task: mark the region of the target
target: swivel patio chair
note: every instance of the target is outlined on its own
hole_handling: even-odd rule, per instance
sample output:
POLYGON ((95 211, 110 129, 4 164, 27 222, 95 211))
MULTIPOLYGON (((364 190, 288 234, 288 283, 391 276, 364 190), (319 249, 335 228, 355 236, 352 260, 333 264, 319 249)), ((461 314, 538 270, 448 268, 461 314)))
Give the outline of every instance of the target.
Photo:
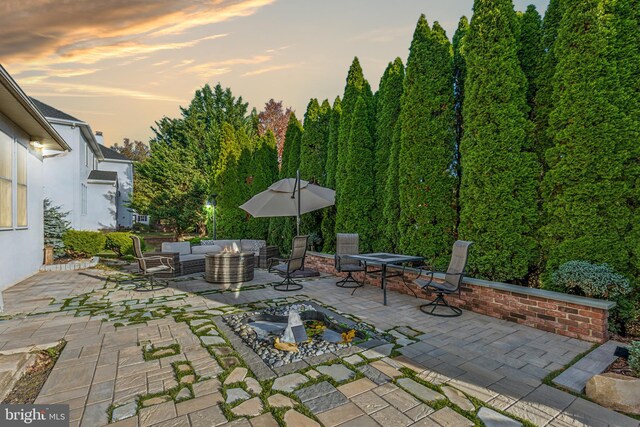
POLYGON ((420 268, 420 274, 413 282, 429 293, 432 289, 437 295, 435 299, 429 303, 420 306, 420 310, 427 314, 440 317, 456 317, 462 314, 462 309, 449 305, 444 296, 456 293, 460 294, 460 288, 465 272, 467 261, 469 248, 474 242, 457 240, 453 246, 452 257, 449 266, 445 273, 444 282, 434 281, 434 269, 428 270, 420 268), (435 311, 438 307, 444 307, 448 308, 448 313, 439 313, 435 311), (423 273, 429 276, 425 279, 420 279, 423 273))
POLYGON ((163 272, 174 272, 174 267, 172 264, 173 258, 166 256, 155 255, 149 256, 145 256, 142 251, 139 237, 132 235, 133 248, 134 254, 138 264, 138 272, 133 274, 139 277, 135 277, 132 281, 135 285, 134 291, 152 291, 166 288, 168 285, 168 281, 157 282, 153 275, 163 272), (150 262, 157 265, 152 266, 148 265, 149 260, 150 262))
POLYGON ((359 254, 359 234, 338 233, 336 237, 336 251, 334 259, 336 272, 346 272, 347 276, 340 281, 336 282, 336 286, 344 288, 353 289, 352 293, 358 288, 364 286, 364 279, 362 283, 355 279, 353 272, 365 272, 365 266, 361 261, 349 258, 349 255, 354 255, 359 254))
POLYGON ((269 261, 268 271, 270 272, 275 271, 284 276, 284 280, 280 283, 273 286, 275 290, 282 291, 294 291, 302 289, 303 285, 293 280, 292 277, 293 273, 299 270, 303 270, 309 236, 305 235, 303 236, 297 236, 293 238, 291 254, 289 258, 271 258, 269 261), (281 264, 273 265, 276 263, 280 263, 281 264))

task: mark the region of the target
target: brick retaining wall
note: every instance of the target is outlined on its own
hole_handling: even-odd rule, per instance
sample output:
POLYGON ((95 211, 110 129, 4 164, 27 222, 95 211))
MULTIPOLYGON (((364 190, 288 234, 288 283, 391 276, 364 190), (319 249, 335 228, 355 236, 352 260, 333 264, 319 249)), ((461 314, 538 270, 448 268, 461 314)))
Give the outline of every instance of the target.
MULTIPOLYGON (((482 314, 522 324, 546 331, 591 342, 601 343, 608 340, 608 311, 616 305, 612 302, 514 285, 471 278, 464 278, 460 297, 456 294, 446 297, 451 305, 482 314)), ((316 270, 338 275, 345 275, 335 272, 333 255, 311 252, 307 252, 305 266, 316 270)), ((387 279, 387 290, 413 295, 403 284, 401 276, 387 279)), ((407 269, 405 277, 420 298, 433 299, 434 294, 428 294, 417 286, 411 283, 417 272, 413 269, 407 269)), ((366 284, 380 287, 379 279, 369 276, 366 284)), ((442 278, 442 275, 435 274, 435 278, 442 278)))

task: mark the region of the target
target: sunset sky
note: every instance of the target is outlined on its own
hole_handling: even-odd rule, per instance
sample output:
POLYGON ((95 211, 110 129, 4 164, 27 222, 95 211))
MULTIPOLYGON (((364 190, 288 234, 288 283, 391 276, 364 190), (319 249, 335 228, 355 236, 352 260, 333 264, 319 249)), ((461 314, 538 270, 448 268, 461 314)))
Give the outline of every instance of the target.
MULTIPOLYGON (((148 141, 154 121, 164 116, 177 117, 181 106, 187 105, 198 87, 219 82, 259 111, 270 98, 282 100, 302 118, 309 98, 332 99, 343 92, 347 70, 354 56, 359 56, 366 77, 375 91, 387 63, 399 55, 405 63, 414 26, 420 14, 424 12, 429 22, 439 21, 451 38, 461 15, 471 16, 472 0, 428 1, 402 0, 114 0, 3 0, 0 5, 0 62, 28 94, 89 123, 93 129, 103 131, 108 146, 125 138, 148 141)), ((516 10, 523 10, 532 2, 543 15, 549 0, 515 1, 516 10)))

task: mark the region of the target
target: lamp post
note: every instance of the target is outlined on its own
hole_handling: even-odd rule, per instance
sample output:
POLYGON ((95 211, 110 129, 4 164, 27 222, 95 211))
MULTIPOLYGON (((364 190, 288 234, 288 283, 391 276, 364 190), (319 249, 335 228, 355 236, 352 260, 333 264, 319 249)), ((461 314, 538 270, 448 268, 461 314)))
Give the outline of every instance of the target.
POLYGON ((213 219, 212 217, 213 225, 213 240, 216 240, 216 233, 217 235, 216 228, 216 211, 217 201, 216 201, 218 194, 214 192, 211 196, 210 200, 207 201, 207 206, 210 206, 212 209, 212 213, 213 219))

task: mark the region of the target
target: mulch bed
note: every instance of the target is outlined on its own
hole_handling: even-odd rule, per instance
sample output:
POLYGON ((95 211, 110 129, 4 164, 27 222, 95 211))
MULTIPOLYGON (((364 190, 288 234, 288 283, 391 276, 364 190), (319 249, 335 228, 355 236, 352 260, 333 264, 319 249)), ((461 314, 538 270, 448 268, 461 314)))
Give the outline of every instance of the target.
POLYGON ((30 404, 34 403, 40 391, 44 385, 60 354, 66 343, 62 342, 55 347, 40 351, 37 354, 35 363, 27 369, 23 376, 17 381, 12 390, 1 403, 4 404, 30 404))
POLYGON ((627 360, 621 357, 619 357, 609 367, 605 372, 610 372, 632 377, 636 377, 631 369, 628 364, 627 360))

